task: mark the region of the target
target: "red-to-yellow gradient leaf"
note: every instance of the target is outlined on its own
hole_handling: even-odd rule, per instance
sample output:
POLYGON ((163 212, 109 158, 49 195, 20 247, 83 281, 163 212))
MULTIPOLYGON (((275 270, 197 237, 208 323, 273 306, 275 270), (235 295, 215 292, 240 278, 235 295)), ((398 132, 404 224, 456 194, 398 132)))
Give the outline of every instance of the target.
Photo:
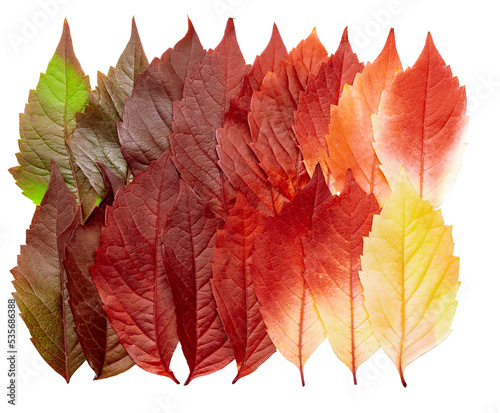
MULTIPOLYGON (((266 174, 259 165, 259 161, 250 146, 252 142, 250 129, 247 118, 250 110, 250 103, 254 90, 259 90, 266 73, 277 71, 282 60, 287 58, 287 51, 275 24, 272 35, 269 43, 261 55, 257 56, 249 73, 245 76, 239 95, 234 97, 231 101, 230 108, 225 117, 224 128, 217 129, 217 151, 219 158, 219 165, 234 187, 240 190, 257 210, 267 215, 274 215, 275 209, 272 190, 266 174)), ((276 199, 278 205, 283 204, 283 199, 276 199)))
POLYGON ((383 201, 390 193, 390 189, 386 180, 379 167, 380 163, 373 148, 373 135, 371 119, 372 114, 377 113, 382 93, 390 86, 396 72, 402 69, 401 63, 396 48, 394 30, 391 30, 385 45, 382 51, 373 63, 368 63, 362 73, 357 74, 352 86, 346 85, 337 107, 332 105, 329 132, 326 137, 329 155, 327 159, 328 168, 335 188, 341 191, 346 180, 346 170, 351 169, 357 182, 366 193, 375 195, 382 206, 383 201))
POLYGON ((352 84, 357 73, 362 71, 364 67, 363 63, 360 63, 349 42, 347 28, 343 32, 341 41, 335 54, 330 56, 327 62, 321 65, 317 74, 311 74, 308 81, 306 90, 300 93, 299 102, 295 117, 294 131, 304 158, 304 164, 309 175, 313 175, 317 162, 321 164, 324 176, 329 184, 330 182, 326 160, 328 156, 328 149, 325 137, 328 133, 330 121, 330 105, 337 105, 345 84, 352 84))
POLYGON ((163 263, 170 284, 175 305, 178 335, 190 372, 185 384, 197 377, 213 373, 230 363, 234 358, 233 352, 218 312, 211 285, 213 254, 216 243, 217 230, 222 227, 223 221, 213 213, 208 205, 201 200, 185 182, 181 179, 179 194, 172 209, 166 216, 167 225, 162 235, 165 254, 163 263))
MULTIPOLYGON (((260 161, 260 165, 267 175, 270 183, 287 199, 291 199, 297 189, 302 188, 310 180, 302 161, 302 157, 297 140, 293 131, 294 115, 299 99, 299 93, 305 89, 309 75, 317 73, 321 64, 327 60, 328 55, 326 50, 319 40, 315 29, 310 36, 289 53, 287 60, 282 62, 276 73, 269 73, 265 76, 260 90, 254 92, 251 103, 251 110, 248 117, 253 143, 251 146, 260 161)), ((282 208, 278 205, 277 212, 282 208)))
POLYGON ((95 379, 101 379, 111 377, 121 373, 135 365, 121 344, 106 315, 100 296, 91 276, 89 267, 95 264, 95 249, 101 245, 102 228, 105 223, 105 212, 107 207, 112 205, 114 197, 118 189, 123 189, 125 183, 108 168, 101 164, 97 164, 101 169, 102 175, 107 192, 105 197, 100 204, 91 214, 84 225, 79 225, 74 232, 66 247, 63 263, 67 276, 67 285, 69 296, 69 304, 75 320, 75 330, 83 352, 88 363, 95 373, 95 379))
POLYGON ((146 169, 149 164, 160 157, 162 153, 170 147, 169 136, 172 130, 173 111, 172 102, 182 99, 185 78, 189 78, 195 65, 201 61, 206 53, 202 46, 190 20, 188 18, 188 30, 184 38, 179 41, 173 48, 169 48, 160 58, 155 58, 146 69, 144 73, 138 76, 133 90, 132 97, 126 100, 123 112, 123 122, 118 123, 118 131, 123 154, 133 174, 146 169))
POLYGON ((395 364, 399 372, 403 385, 406 386, 403 372, 408 364, 443 341, 451 332, 450 328, 457 304, 455 298, 459 285, 458 277, 459 259, 453 255, 452 228, 444 224, 441 212, 432 208, 428 201, 423 200, 411 184, 403 168, 392 194, 386 201, 380 215, 374 217, 373 224, 369 237, 365 238, 361 266, 360 278, 364 289, 365 301, 373 331, 382 348, 395 364))
POLYGON ((393 82, 388 90, 383 93, 378 114, 372 117, 375 142, 374 146, 376 154, 382 164, 381 168, 392 188, 396 183, 401 165, 405 166, 409 180, 423 198, 429 201, 434 208, 440 206, 451 189, 457 175, 465 148, 465 133, 467 124, 465 87, 461 86, 438 52, 429 33, 423 50, 414 66, 396 74, 393 82))
POLYGON ((373 216, 379 213, 380 209, 377 201, 373 194, 367 195, 354 180, 352 172, 348 171, 343 191, 329 203, 325 203, 313 220, 312 228, 306 237, 302 238, 305 268, 304 277, 312 293, 330 343, 340 360, 351 369, 356 384, 356 369, 379 348, 379 344, 372 331, 368 318, 368 313, 365 307, 363 291, 358 273, 360 269, 360 258, 363 248, 363 237, 368 235, 372 225, 373 216))
POLYGON ((179 191, 179 178, 167 150, 158 160, 151 163, 146 171, 138 173, 133 182, 117 193, 113 205, 106 210, 106 222, 102 232, 101 246, 95 251, 95 265, 89 269, 104 305, 104 309, 113 328, 118 335, 121 343, 138 366, 149 372, 169 377, 176 382, 177 381, 169 366, 172 355, 178 343, 176 322, 173 297, 162 262, 163 256, 161 233, 166 227, 167 213, 172 209, 179 191))
POLYGON ((229 108, 232 97, 237 95, 241 87, 242 81, 249 69, 245 62, 237 41, 233 20, 229 18, 222 41, 214 50, 209 50, 200 64, 195 67, 190 77, 186 79, 182 100, 173 104, 173 131, 170 135, 172 158, 181 176, 212 209, 218 216, 226 216, 235 196, 234 189, 222 172, 218 164, 218 157, 216 149, 216 129, 224 126, 224 117, 229 108))
POLYGON ((252 207, 241 192, 237 192, 236 202, 227 219, 223 229, 218 231, 216 248, 214 254, 212 286, 219 313, 232 346, 237 364, 238 372, 233 382, 253 372, 275 352, 275 348, 267 333, 266 328, 259 310, 259 305, 254 290, 250 269, 255 235, 263 232, 265 225, 265 216, 252 207))
POLYGON ((290 203, 286 203, 280 213, 275 217, 267 217, 264 234, 255 236, 253 258, 251 266, 254 289, 261 307, 261 313, 267 328, 268 333, 277 349, 290 361, 298 367, 304 385, 303 365, 325 338, 325 332, 310 291, 302 275, 305 269, 303 260, 304 256, 301 238, 306 236, 311 227, 311 222, 318 213, 321 206, 333 198, 318 166, 312 179, 302 190, 298 190, 290 203))
POLYGON ((36 209, 30 228, 26 233, 26 245, 21 246, 21 250, 16 267, 10 270, 14 277, 13 284, 16 290, 14 296, 20 310, 20 314, 31 334, 31 340, 39 353, 48 364, 68 382, 73 374, 84 361, 84 356, 74 328, 74 319, 68 302, 67 275, 62 264, 65 254, 65 246, 81 220, 81 213, 74 196, 65 182, 56 164, 52 161, 49 185, 40 205, 36 209))

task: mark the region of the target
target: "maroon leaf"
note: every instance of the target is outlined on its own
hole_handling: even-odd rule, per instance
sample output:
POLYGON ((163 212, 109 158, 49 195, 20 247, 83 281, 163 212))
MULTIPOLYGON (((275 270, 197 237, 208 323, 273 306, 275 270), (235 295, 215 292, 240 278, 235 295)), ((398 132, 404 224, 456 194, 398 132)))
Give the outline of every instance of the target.
POLYGON ((110 67, 107 77, 98 71, 98 87, 89 94, 89 103, 85 109, 85 113, 77 113, 77 124, 73 137, 68 140, 68 144, 74 156, 77 163, 101 198, 105 196, 106 189, 97 163, 101 163, 109 168, 125 182, 127 175, 127 164, 120 150, 120 146, 116 124, 121 121, 125 100, 131 95, 137 76, 147 68, 148 61, 144 52, 135 23, 133 18, 130 39, 115 68, 110 67))
MULTIPOLYGON (((266 215, 274 215, 274 209, 273 194, 266 174, 259 165, 259 161, 250 146, 252 140, 247 118, 250 110, 250 104, 253 91, 259 89, 266 73, 277 71, 281 61, 287 57, 287 52, 276 25, 274 25, 271 39, 268 45, 261 55, 256 57, 252 67, 244 79, 243 84, 238 96, 232 98, 229 111, 225 114, 224 128, 217 129, 217 152, 220 159, 219 165, 233 186, 241 191, 255 208, 266 215)), ((280 205, 284 200, 277 200, 280 205)))
POLYGON ((173 49, 168 49, 159 59, 155 58, 147 68, 144 74, 138 76, 131 98, 126 101, 123 114, 123 122, 118 124, 118 132, 123 154, 134 174, 141 170, 145 170, 150 163, 160 157, 162 153, 170 147, 168 136, 172 130, 172 102, 181 99, 185 80, 191 73, 196 64, 202 60, 206 52, 202 46, 190 20, 188 20, 189 28, 184 38, 177 43, 173 49))
MULTIPOLYGON (((345 84, 353 84, 356 73, 362 72, 364 65, 358 59, 350 46, 346 27, 336 53, 329 58, 327 62, 322 64, 317 74, 312 74, 308 81, 306 90, 301 92, 298 107, 295 113, 295 122, 294 131, 304 156, 304 164, 310 176, 314 173, 316 164, 327 157, 328 149, 325 137, 329 132, 330 114, 330 105, 337 105, 345 84)), ((323 171, 328 170, 325 164, 323 171)))
POLYGON ((80 209, 76 204, 75 197, 68 187, 55 163, 52 161, 49 185, 40 205, 36 210, 30 228, 26 234, 26 245, 21 246, 21 253, 18 257, 18 265, 10 271, 14 276, 13 284, 16 290, 14 296, 20 309, 20 314, 28 327, 32 341, 40 354, 48 364, 68 382, 73 374, 84 361, 84 357, 74 329, 74 320, 68 302, 67 277, 61 262, 64 258, 65 246, 81 219, 80 209))
POLYGON ((216 217, 207 204, 203 202, 185 182, 181 179, 179 196, 167 219, 167 227, 163 235, 165 254, 164 265, 172 291, 176 311, 178 336, 191 373, 186 381, 186 385, 194 378, 214 372, 224 367, 234 359, 233 352, 217 310, 211 284, 213 252, 216 241, 216 231, 222 225, 222 220, 216 217))
POLYGON ((66 247, 65 258, 63 262, 68 278, 69 303, 75 320, 75 330, 85 356, 89 364, 96 374, 95 378, 100 379, 110 377, 121 373, 132 367, 134 363, 120 343, 117 335, 111 326, 102 307, 103 305, 91 276, 89 267, 94 264, 95 254, 95 249, 100 246, 102 229, 105 223, 105 211, 107 206, 112 204, 115 191, 125 185, 121 178, 113 174, 109 168, 101 165, 105 184, 108 189, 106 197, 90 216, 84 226, 80 225, 75 230, 71 239, 66 247))
POLYGON ((237 42, 233 20, 229 18, 223 39, 215 49, 208 52, 201 63, 193 71, 190 78, 186 79, 183 98, 180 102, 175 102, 173 107, 174 113, 173 132, 170 136, 173 160, 182 177, 210 206, 215 213, 220 216, 227 215, 227 206, 234 202, 234 190, 223 174, 218 165, 218 158, 216 150, 216 129, 224 126, 224 116, 229 107, 231 98, 238 93, 244 76, 248 70, 237 42))
POLYGON ((240 378, 253 372, 275 352, 275 348, 267 333, 266 328, 259 310, 259 305, 254 290, 250 270, 255 235, 263 232, 265 224, 265 216, 261 214, 250 205, 242 193, 238 191, 235 205, 225 223, 223 230, 219 230, 217 234, 217 246, 214 251, 213 274, 212 284, 219 313, 232 346, 238 367, 238 373, 233 383, 240 378))
POLYGON ((163 253, 160 234, 166 226, 167 213, 173 206, 179 190, 179 178, 167 151, 159 159, 151 164, 146 171, 138 174, 132 183, 123 190, 118 192, 112 207, 108 208, 106 214, 106 224, 102 232, 102 244, 95 252, 95 266, 91 267, 91 273, 104 305, 104 309, 113 328, 119 336, 120 341, 136 364, 145 370, 157 374, 166 376, 177 382, 176 378, 169 368, 170 360, 178 342, 175 315, 171 290, 162 263, 163 253))

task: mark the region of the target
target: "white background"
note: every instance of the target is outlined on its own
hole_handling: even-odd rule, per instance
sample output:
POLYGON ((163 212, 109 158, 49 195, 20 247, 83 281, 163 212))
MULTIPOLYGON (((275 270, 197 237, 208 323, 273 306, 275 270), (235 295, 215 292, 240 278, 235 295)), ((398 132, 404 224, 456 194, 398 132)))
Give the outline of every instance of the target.
MULTIPOLYGON (((499 368, 500 334, 499 203, 500 177, 499 168, 500 140, 498 123, 500 104, 500 26, 494 2, 484 0, 466 1, 406 0, 326 1, 217 0, 195 1, 154 1, 54 0, 57 8, 49 17, 38 0, 6 2, 0 18, 1 71, 0 78, 1 131, 0 172, 0 289, 0 409, 4 411, 7 402, 6 326, 7 300, 12 290, 10 269, 16 265, 16 259, 34 210, 33 203, 22 196, 6 168, 17 165, 18 113, 23 111, 29 89, 34 88, 52 56, 60 37, 64 16, 69 20, 76 54, 95 87, 97 69, 106 73, 110 65, 114 65, 128 39, 131 19, 134 14, 149 61, 160 55, 184 36, 189 14, 205 48, 214 48, 220 41, 227 17, 234 17, 240 45, 248 64, 264 49, 270 36, 273 22, 277 23, 289 51, 316 26, 320 38, 330 53, 335 52, 344 27, 348 26, 353 47, 361 61, 372 61, 382 48, 390 27, 395 27, 398 50, 404 66, 412 65, 423 47, 427 32, 432 33, 436 46, 468 92, 470 121, 467 140, 469 144, 454 190, 442 209, 446 224, 453 225, 456 255, 461 256, 459 303, 450 338, 406 368, 407 389, 402 387, 396 369, 381 351, 358 369, 359 385, 354 387, 349 371, 336 357, 326 341, 305 365, 306 387, 301 388, 298 369, 277 353, 253 374, 231 385, 236 369, 234 362, 219 373, 196 379, 188 386, 176 385, 168 379, 147 373, 137 367, 115 378, 93 382, 93 372, 85 363, 67 384, 40 359, 29 339, 29 333, 19 317, 18 412, 43 411, 101 412, 110 411, 135 412, 285 412, 319 411, 328 412, 419 412, 500 413, 500 391, 499 368), (27 21, 37 23, 36 33, 22 33, 27 21), (24 37, 23 43, 16 45, 11 42, 13 35, 24 37)), ((181 381, 187 377, 187 368, 179 350, 174 357, 172 368, 181 381)))

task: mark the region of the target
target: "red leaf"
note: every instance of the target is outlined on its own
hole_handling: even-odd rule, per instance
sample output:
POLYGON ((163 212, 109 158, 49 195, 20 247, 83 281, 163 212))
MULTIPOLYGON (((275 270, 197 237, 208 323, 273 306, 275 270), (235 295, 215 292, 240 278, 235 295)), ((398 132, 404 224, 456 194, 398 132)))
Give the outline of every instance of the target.
POLYGON ((215 49, 208 52, 201 63, 195 67, 190 78, 186 79, 182 101, 174 103, 174 113, 173 132, 170 136, 173 160, 182 177, 210 206, 215 213, 220 216, 227 216, 227 206, 234 202, 234 190, 228 181, 224 179, 223 173, 218 165, 218 158, 216 150, 216 129, 224 126, 224 115, 229 108, 231 98, 237 94, 241 86, 242 80, 248 69, 237 42, 233 20, 229 18, 223 39, 215 49))
POLYGON ((303 260, 304 256, 301 239, 306 236, 311 227, 312 220, 317 214, 322 204, 331 200, 332 196, 322 177, 321 170, 318 166, 312 179, 303 189, 298 191, 290 203, 285 205, 279 215, 267 218, 264 234, 255 236, 252 271, 255 292, 261 305, 261 312, 270 337, 278 350, 299 368, 303 384, 303 365, 325 337, 324 328, 319 316, 310 291, 302 275, 305 269, 303 260))
MULTIPOLYGON (((309 179, 302 162, 302 156, 293 129, 294 117, 293 113, 297 108, 299 93, 305 89, 308 76, 317 72, 322 62, 327 60, 327 53, 318 38, 315 29, 312 34, 289 53, 287 60, 282 62, 277 73, 268 73, 265 77, 260 90, 254 92, 251 103, 251 110, 248 117, 253 143, 251 146, 260 161, 260 165, 266 173, 271 184, 287 199, 291 199, 297 189, 303 187, 309 179)), ((276 210, 282 209, 280 204, 276 210)))
POLYGON ((95 262, 95 249, 100 246, 102 229, 105 223, 105 211, 107 206, 112 204, 115 190, 124 187, 124 182, 106 167, 101 165, 105 185, 107 189, 107 195, 98 208, 94 209, 84 226, 80 225, 75 230, 73 235, 66 248, 66 256, 63 262, 68 278, 69 303, 75 320, 75 330, 86 359, 96 374, 95 378, 100 379, 110 377, 121 373, 132 367, 134 363, 120 343, 117 335, 111 326, 102 307, 103 305, 92 279, 89 268, 95 262))
POLYGON ((102 232, 102 245, 95 252, 95 266, 91 268, 91 273, 104 305, 104 309, 122 344, 137 365, 147 371, 172 378, 176 382, 176 378, 169 368, 170 360, 178 342, 175 314, 171 290, 162 263, 163 253, 160 234, 166 226, 167 213, 172 208, 179 190, 179 178, 167 151, 159 159, 151 164, 145 172, 139 173, 131 184, 117 194, 113 206, 107 209, 105 226, 102 232))
POLYGON ((202 46, 190 20, 188 20, 189 27, 186 36, 178 42, 173 49, 168 49, 160 59, 155 58, 147 68, 144 74, 138 76, 133 91, 132 97, 126 100, 123 115, 123 122, 118 124, 118 131, 123 154, 134 174, 141 170, 145 170, 150 163, 160 157, 162 153, 170 147, 169 135, 172 130, 172 123, 173 115, 172 102, 181 99, 185 80, 192 73, 194 66, 202 60, 206 53, 202 46))
MULTIPOLYGON (((287 57, 286 49, 276 26, 274 24, 272 36, 268 45, 261 55, 257 56, 251 69, 244 79, 240 93, 231 100, 230 109, 225 115, 224 128, 216 129, 218 146, 216 147, 219 158, 219 166, 226 175, 233 186, 241 191, 255 208, 266 215, 274 215, 274 207, 272 191, 266 174, 259 165, 259 161, 250 146, 252 141, 249 125, 247 120, 253 91, 259 89, 266 73, 277 71, 281 61, 287 57)), ((280 205, 284 200, 278 200, 280 205)))
POLYGON ((30 228, 26 234, 26 245, 21 246, 21 252, 18 258, 18 265, 10 271, 14 277, 13 283, 16 290, 14 295, 20 310, 20 314, 29 329, 33 343, 40 354, 48 364, 68 382, 73 374, 84 361, 84 357, 74 329, 74 319, 68 303, 67 276, 61 263, 64 258, 65 245, 80 222, 81 218, 80 208, 77 207, 75 197, 66 184, 56 164, 52 160, 49 185, 40 205, 36 210, 30 228))
POLYGON ((324 204, 318 214, 313 217, 312 229, 302 240, 304 250, 305 278, 312 293, 321 318, 325 326, 326 333, 332 347, 338 356, 351 370, 356 384, 356 369, 379 348, 378 342, 373 335, 364 303, 363 289, 359 279, 360 259, 363 249, 363 237, 368 236, 372 225, 373 215, 381 212, 374 194, 367 195, 354 180, 352 173, 348 171, 343 191, 339 196, 335 196, 332 202, 324 204))
POLYGON ((345 84, 352 84, 356 74, 363 71, 364 65, 360 63, 349 42, 346 28, 343 33, 341 41, 335 54, 330 56, 327 62, 322 64, 317 74, 312 74, 309 78, 306 90, 300 94, 298 107, 295 113, 295 123, 294 130, 304 157, 304 164, 310 176, 314 173, 315 167, 318 162, 321 164, 324 175, 328 177, 328 169, 325 160, 328 156, 328 149, 325 137, 329 132, 330 114, 330 105, 337 105, 345 84))
POLYGON ((177 319, 177 330, 182 349, 191 370, 185 384, 189 383, 194 378, 214 372, 224 367, 234 359, 232 350, 221 320, 218 314, 211 284, 213 252, 216 241, 216 232, 222 223, 221 219, 216 217, 207 204, 203 203, 190 187, 181 180, 179 196, 173 208, 167 216, 167 226, 163 234, 165 254, 164 265, 173 294, 177 319))
POLYGON ((212 284, 219 313, 232 346, 238 367, 238 373, 233 383, 254 371, 275 352, 275 348, 266 331, 265 325, 259 310, 259 305, 254 290, 250 270, 255 235, 263 232, 265 224, 265 216, 261 214, 250 205, 243 194, 238 191, 235 205, 225 223, 223 230, 219 230, 217 234, 217 245, 214 251, 213 274, 212 284))
POLYGON ((458 79, 452 76, 451 68, 446 64, 435 47, 430 33, 424 48, 414 66, 396 74, 389 90, 382 95, 378 115, 372 117, 375 141, 374 148, 382 164, 381 168, 393 189, 403 164, 409 180, 423 198, 429 201, 433 207, 438 207, 444 200, 456 178, 465 148, 465 132, 467 124, 465 87, 460 87, 458 79))

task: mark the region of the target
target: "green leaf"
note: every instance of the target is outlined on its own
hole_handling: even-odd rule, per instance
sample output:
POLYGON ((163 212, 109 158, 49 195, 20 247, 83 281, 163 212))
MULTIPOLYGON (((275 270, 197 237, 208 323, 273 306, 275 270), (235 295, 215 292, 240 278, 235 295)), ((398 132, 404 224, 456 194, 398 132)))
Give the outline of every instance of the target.
POLYGON ((74 53, 68 22, 65 20, 62 36, 55 53, 48 66, 45 74, 41 74, 36 90, 31 90, 24 114, 20 114, 20 137, 19 144, 20 152, 16 155, 20 166, 9 169, 19 187, 23 190, 23 194, 39 206, 47 189, 50 177, 51 159, 57 165, 65 181, 81 206, 85 219, 96 205, 97 195, 81 170, 74 162, 67 143, 73 134, 76 124, 76 113, 84 109, 88 101, 90 87, 88 78, 84 73, 74 53))

